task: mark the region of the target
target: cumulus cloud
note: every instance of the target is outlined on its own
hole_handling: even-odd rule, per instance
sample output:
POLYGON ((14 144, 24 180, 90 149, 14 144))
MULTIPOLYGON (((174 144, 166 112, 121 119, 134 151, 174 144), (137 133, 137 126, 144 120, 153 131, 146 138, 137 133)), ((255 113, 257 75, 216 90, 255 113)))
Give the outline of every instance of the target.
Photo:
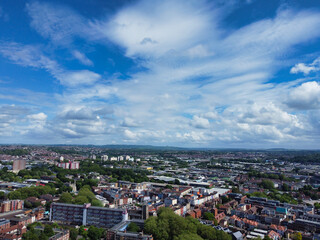
POLYGON ((317 81, 314 81, 310 82, 306 82, 295 88, 291 90, 291 91, 286 102, 288 106, 292 108, 304 110, 311 109, 315 109, 320 107, 320 85, 317 81))
POLYGON ((121 123, 121 126, 128 127, 138 127, 139 125, 134 119, 126 117, 121 123))
POLYGON ((307 75, 312 72, 319 71, 320 69, 320 58, 316 58, 311 64, 299 63, 295 65, 295 66, 291 68, 290 73, 294 74, 301 73, 305 73, 303 74, 307 75))
POLYGON ((204 132, 200 132, 190 131, 192 132, 181 133, 177 133, 177 138, 187 142, 201 143, 205 142, 209 139, 208 138, 204 132))
POLYGON ((0 108, 0 131, 1 135, 6 136, 12 135, 14 132, 16 128, 18 123, 20 122, 22 117, 30 112, 30 109, 24 107, 13 105, 2 105, 0 108))
POLYGON ((303 63, 299 63, 297 64, 293 67, 291 68, 290 73, 296 74, 301 72, 305 74, 306 75, 307 75, 311 72, 316 70, 316 67, 314 66, 307 66, 307 65, 303 63))
POLYGON ((68 138, 68 137, 75 138, 85 138, 89 136, 92 137, 106 134, 107 132, 106 126, 107 128, 106 122, 102 119, 97 118, 94 120, 62 120, 58 119, 52 127, 53 129, 56 133, 68 138))
POLYGON ((18 134, 21 138, 23 135, 40 133, 43 131, 47 131, 46 126, 47 115, 43 112, 31 114, 32 110, 28 108, 22 106, 10 105, 2 105, 0 108, 0 131, 1 135, 11 137, 18 134))
POLYGON ((133 139, 137 140, 137 134, 132 131, 128 129, 125 129, 124 132, 125 139, 126 138, 130 140, 135 140, 133 139))
POLYGON ((42 113, 32 114, 27 116, 28 119, 35 121, 42 122, 40 121, 45 121, 47 119, 47 115, 45 113, 41 112, 42 113))
POLYGON ((36 136, 42 136, 42 137, 51 132, 48 126, 47 125, 47 116, 45 113, 41 112, 40 113, 32 114, 26 116, 26 118, 28 121, 25 127, 24 127, 20 129, 20 133, 23 135, 36 136))
POLYGON ((210 126, 209 120, 208 119, 196 116, 194 116, 192 120, 191 125, 196 128, 209 128, 210 126))
MULTIPOLYGON (((299 142, 296 136, 305 141, 316 126, 317 113, 313 115, 291 110, 305 110, 319 108, 319 84, 315 82, 301 84, 304 80, 281 83, 270 81, 278 70, 286 66, 283 60, 290 55, 292 48, 320 37, 320 12, 308 10, 290 10, 279 9, 273 17, 261 19, 239 27, 221 29, 227 14, 225 10, 232 11, 232 8, 221 8, 204 1, 151 1, 143 0, 121 7, 105 18, 95 19, 88 19, 70 8, 46 3, 32 2, 27 4, 27 11, 31 20, 31 26, 45 39, 50 40, 50 45, 68 47, 68 53, 84 65, 93 67, 93 62, 75 46, 78 39, 93 47, 93 43, 102 43, 102 47, 109 46, 110 40, 131 61, 138 71, 129 71, 127 79, 114 76, 104 80, 95 70, 67 69, 56 58, 49 57, 40 50, 42 46, 24 46, 13 43, 0 43, 0 53, 13 62, 23 66, 48 71, 62 86, 62 91, 55 94, 57 106, 51 109, 53 113, 52 119, 39 113, 29 112, 24 114, 30 117, 25 121, 31 124, 31 116, 43 119, 44 127, 65 139, 85 143, 89 140, 103 142, 111 139, 116 143, 126 142, 158 144, 214 146, 243 146, 259 144, 263 147, 294 141, 299 142), (288 96, 284 103, 282 96, 288 96)), ((291 73, 301 72, 308 74, 316 70, 318 61, 308 64, 299 63, 291 69, 291 73)), ((9 126, 15 125, 8 121, 9 126)))
MULTIPOLYGON (((213 26, 210 22, 211 16, 208 11, 204 10, 203 2, 187 1, 169 1, 156 1, 152 3, 148 1, 142 1, 121 10, 108 22, 97 21, 95 25, 102 33, 114 42, 126 48, 128 56, 160 56, 170 51, 179 51, 189 47, 205 38, 205 32, 212 30, 213 26), (155 3, 158 7, 153 7, 155 3)), ((202 52, 199 46, 199 50, 195 49, 194 52, 202 52)))
POLYGON ((112 109, 109 109, 105 107, 99 107, 77 106, 69 105, 71 106, 66 105, 68 106, 64 106, 64 108, 58 115, 59 119, 74 120, 93 120, 100 119, 100 118, 112 113, 112 109))

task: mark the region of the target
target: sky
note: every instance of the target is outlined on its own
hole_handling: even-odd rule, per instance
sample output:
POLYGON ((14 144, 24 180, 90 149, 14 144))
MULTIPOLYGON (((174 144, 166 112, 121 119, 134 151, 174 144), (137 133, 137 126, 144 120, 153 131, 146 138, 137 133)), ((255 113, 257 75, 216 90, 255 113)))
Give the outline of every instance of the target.
POLYGON ((212 1, 206 0, 93 0, 89 1, 55 0, 28 1, 14 0, 0 0, 0 144, 136 144, 166 146, 218 148, 267 148, 320 149, 320 1, 308 0, 301 1, 249 0, 212 1))

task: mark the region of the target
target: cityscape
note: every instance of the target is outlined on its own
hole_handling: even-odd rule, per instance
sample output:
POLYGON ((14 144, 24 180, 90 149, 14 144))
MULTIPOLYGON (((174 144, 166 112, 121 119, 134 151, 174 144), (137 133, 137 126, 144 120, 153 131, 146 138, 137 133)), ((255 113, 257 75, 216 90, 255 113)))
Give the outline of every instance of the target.
POLYGON ((151 0, 27 0, 1 0, 0 8, 0 240, 320 240, 320 2, 316 0, 151 0))
POLYGON ((196 149, 141 146, 75 146, 3 145, 1 149, 0 182, 1 204, 0 202, 1 239, 35 239, 38 234, 40 239, 129 239, 201 239, 318 239, 320 232, 320 151, 297 151, 281 149, 259 150, 196 149), (194 225, 194 229, 189 229, 190 225, 194 225))

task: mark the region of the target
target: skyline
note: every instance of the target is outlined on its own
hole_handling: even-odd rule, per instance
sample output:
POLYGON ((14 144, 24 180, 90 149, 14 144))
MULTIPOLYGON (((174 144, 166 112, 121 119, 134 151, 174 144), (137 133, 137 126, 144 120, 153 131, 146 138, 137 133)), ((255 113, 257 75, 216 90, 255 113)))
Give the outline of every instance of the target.
POLYGON ((220 1, 145 1, 110 1, 103 3, 99 1, 81 1, 76 5, 69 1, 0 1, 0 8, 0 126, 1 144, 19 143, 30 144, 90 144, 101 145, 118 144, 168 146, 202 148, 280 148, 319 149, 320 123, 320 87, 319 83, 320 57, 320 4, 313 1, 231 1, 227 3, 220 1))

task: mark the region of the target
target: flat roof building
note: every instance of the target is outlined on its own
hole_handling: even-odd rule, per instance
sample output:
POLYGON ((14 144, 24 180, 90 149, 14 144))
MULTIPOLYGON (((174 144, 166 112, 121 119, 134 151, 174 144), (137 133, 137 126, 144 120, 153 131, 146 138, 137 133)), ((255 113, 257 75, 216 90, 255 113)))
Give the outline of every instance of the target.
POLYGON ((68 224, 75 225, 92 225, 103 228, 110 228, 119 223, 123 221, 128 219, 128 214, 126 209, 119 209, 99 207, 93 207, 90 203, 82 205, 69 204, 61 203, 52 203, 50 210, 50 221, 55 221, 68 224))

